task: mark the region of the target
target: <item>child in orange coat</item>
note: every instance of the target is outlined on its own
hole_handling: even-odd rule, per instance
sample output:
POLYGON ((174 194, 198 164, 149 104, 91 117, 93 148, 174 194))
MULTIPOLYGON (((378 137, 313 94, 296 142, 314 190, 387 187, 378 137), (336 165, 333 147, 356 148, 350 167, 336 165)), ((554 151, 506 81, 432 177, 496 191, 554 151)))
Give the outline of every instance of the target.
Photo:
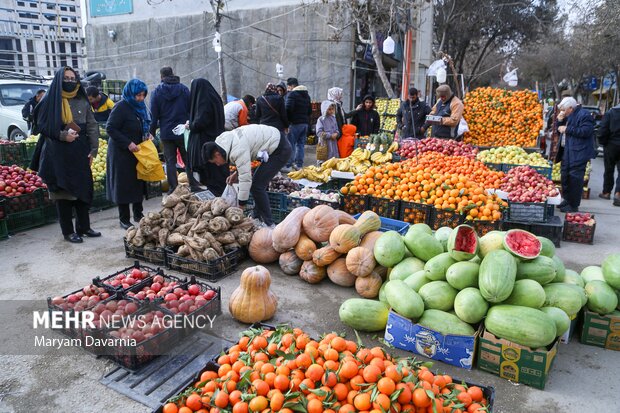
POLYGON ((344 124, 342 127, 342 135, 338 141, 338 145, 339 153, 340 158, 345 158, 351 155, 354 149, 356 126, 351 124, 344 124))

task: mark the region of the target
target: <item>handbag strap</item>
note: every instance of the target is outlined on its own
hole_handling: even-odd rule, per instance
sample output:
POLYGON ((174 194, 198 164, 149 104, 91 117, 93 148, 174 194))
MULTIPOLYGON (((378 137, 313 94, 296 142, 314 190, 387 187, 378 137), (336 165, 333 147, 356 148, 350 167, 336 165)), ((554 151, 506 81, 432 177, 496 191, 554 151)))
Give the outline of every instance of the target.
POLYGON ((260 97, 264 98, 263 99, 274 113, 277 114, 279 114, 278 110, 277 112, 276 110, 269 102, 264 95, 260 97))

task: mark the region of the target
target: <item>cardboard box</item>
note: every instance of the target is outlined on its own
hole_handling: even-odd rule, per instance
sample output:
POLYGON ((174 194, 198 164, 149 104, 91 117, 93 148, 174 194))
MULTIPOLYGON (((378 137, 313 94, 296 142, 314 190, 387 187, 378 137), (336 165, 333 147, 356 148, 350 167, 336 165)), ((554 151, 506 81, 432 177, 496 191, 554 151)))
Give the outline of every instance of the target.
POLYGON ((561 336, 560 337, 560 342, 563 344, 568 344, 577 326, 581 320, 581 318, 578 313, 577 315, 573 315, 571 318, 571 322, 568 330, 561 336))
POLYGON ((479 339, 477 365, 479 369, 498 375, 503 378, 516 382, 525 384, 540 389, 544 389, 549 372, 557 353, 559 340, 555 340, 548 348, 534 350, 528 347, 522 346, 503 339, 498 338, 484 329, 479 339))
POLYGON ((611 350, 620 351, 620 316, 611 314, 610 315, 602 316, 584 309, 583 316, 583 325, 581 337, 581 343, 605 348, 611 350))
POLYGON ((467 336, 449 335, 445 336, 438 332, 416 324, 409 319, 390 311, 384 337, 386 341, 397 348, 412 352, 459 367, 471 370, 473 367, 473 359, 476 352, 476 346, 480 332, 479 330, 472 336, 467 336))

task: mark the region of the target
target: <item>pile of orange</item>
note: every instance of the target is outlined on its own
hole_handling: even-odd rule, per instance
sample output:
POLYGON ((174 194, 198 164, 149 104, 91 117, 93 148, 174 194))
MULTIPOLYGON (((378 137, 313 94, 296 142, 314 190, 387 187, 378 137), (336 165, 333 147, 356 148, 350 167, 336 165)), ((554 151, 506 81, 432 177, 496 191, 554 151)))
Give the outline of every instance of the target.
POLYGON ((355 412, 378 413, 392 412, 411 413, 467 413, 488 411, 488 403, 480 387, 456 383, 447 375, 433 374, 424 363, 410 359, 394 359, 380 347, 368 348, 362 347, 333 333, 325 335, 320 341, 312 340, 303 330, 280 327, 274 331, 249 331, 219 359, 217 371, 204 371, 197 382, 163 406, 163 413, 225 413, 273 412, 344 413, 355 412))
POLYGON ((479 146, 501 146, 514 145, 522 147, 535 147, 537 143, 537 138, 543 125, 542 112, 542 107, 538 100, 537 94, 528 90, 512 91, 497 88, 485 87, 475 89, 466 95, 464 101, 464 117, 467 121, 470 132, 465 134, 464 141, 479 146))
POLYGON ((504 173, 491 170, 479 161, 460 156, 449 156, 434 152, 426 152, 417 159, 413 159, 403 162, 370 167, 365 174, 358 175, 354 181, 341 189, 342 194, 357 194, 426 204, 442 210, 452 210, 466 215, 466 220, 475 220, 496 221, 501 219, 501 210, 507 206, 506 202, 493 195, 489 195, 485 189, 499 188, 504 173))

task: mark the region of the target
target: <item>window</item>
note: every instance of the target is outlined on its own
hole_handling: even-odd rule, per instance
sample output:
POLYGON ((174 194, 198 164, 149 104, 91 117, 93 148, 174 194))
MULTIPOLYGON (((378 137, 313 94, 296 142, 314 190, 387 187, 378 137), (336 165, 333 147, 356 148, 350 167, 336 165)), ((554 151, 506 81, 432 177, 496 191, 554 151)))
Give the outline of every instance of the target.
POLYGON ((28 29, 28 25, 24 24, 20 24, 20 28, 24 30, 27 30, 28 29))
POLYGON ((77 23, 77 18, 76 17, 72 17, 71 20, 71 22, 76 23, 77 23))
POLYGON ((48 86, 40 84, 3 84, 0 88, 0 100, 3 106, 13 106, 24 105, 38 90, 43 89, 47 90, 48 86))
POLYGON ((60 65, 63 66, 67 66, 66 54, 66 50, 65 43, 60 42, 59 45, 60 65))
POLYGON ((55 5, 53 4, 48 3, 46 7, 47 7, 48 10, 52 10, 55 9, 55 5))
POLYGON ((14 49, 13 48, 13 43, 12 39, 6 38, 0 38, 0 67, 4 69, 10 69, 14 65, 14 61, 13 54, 11 53, 14 49), (3 53, 7 51, 9 53, 3 53))
POLYGON ((67 11, 67 7, 65 6, 61 6, 60 9, 62 11, 67 11))
POLYGON ((78 68, 78 59, 77 57, 73 57, 72 61, 73 65, 73 68, 78 68))
POLYGON ((30 3, 30 7, 32 8, 36 8, 37 6, 37 4, 35 3, 30 3))
POLYGON ((63 22, 68 22, 68 18, 64 17, 62 17, 61 20, 63 22))
POLYGON ((19 6, 24 7, 25 5, 26 4, 22 1, 18 1, 17 4, 19 6))
POLYGON ((71 53, 73 54, 77 54, 77 43, 70 43, 71 49, 71 53))
POLYGON ((69 9, 70 12, 74 12, 76 11, 75 6, 70 6, 69 9))
POLYGON ((36 67, 36 64, 34 52, 34 48, 33 41, 31 40, 27 40, 26 43, 27 47, 28 57, 29 66, 33 68, 36 67))
POLYGON ((67 28, 63 28, 62 31, 64 33, 69 33, 69 29, 67 28))
POLYGON ((37 30, 36 31, 40 30, 40 26, 36 25, 33 25, 33 30, 37 30))

